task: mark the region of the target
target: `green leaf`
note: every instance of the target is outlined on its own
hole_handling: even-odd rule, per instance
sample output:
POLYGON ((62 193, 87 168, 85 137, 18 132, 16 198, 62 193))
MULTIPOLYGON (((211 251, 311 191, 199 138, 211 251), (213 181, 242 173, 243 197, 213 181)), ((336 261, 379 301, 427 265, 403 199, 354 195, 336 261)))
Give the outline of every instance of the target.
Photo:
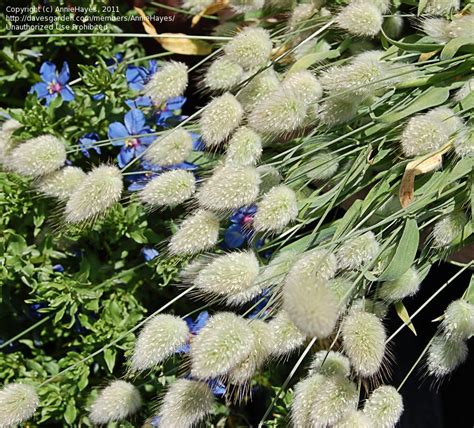
POLYGON ((72 398, 68 403, 65 411, 64 416, 65 421, 69 424, 71 424, 75 421, 77 414, 76 406, 75 402, 72 398))
POLYGON ((471 277, 470 283, 466 291, 465 297, 464 297, 466 301, 472 304, 474 304, 474 273, 471 277))
MULTIPOLYGON (((473 41, 471 37, 460 37, 452 40, 447 43, 442 50, 440 56, 441 60, 445 60, 453 58, 457 52, 460 48, 466 45, 473 45, 473 41)), ((474 46, 470 46, 469 52, 473 51, 474 46)))
POLYGON ((437 106, 444 103, 449 97, 449 90, 445 87, 431 87, 419 96, 408 105, 400 109, 383 115, 379 117, 379 120, 388 123, 396 122, 423 110, 437 106))
POLYGON ((408 40, 412 40, 410 36, 403 39, 405 41, 396 41, 388 37, 382 28, 381 31, 385 38, 393 45, 406 51, 421 52, 431 52, 439 49, 442 45, 431 43, 424 43, 417 40, 413 43, 409 43, 408 40))
POLYGON ((428 0, 420 0, 418 6, 417 14, 418 16, 421 15, 426 5, 428 0))
POLYGON ((116 358, 116 351, 115 349, 107 348, 104 352, 104 359, 109 370, 112 374, 115 364, 116 358))
POLYGON ((397 313, 397 314, 400 318, 410 329, 414 334, 416 336, 417 334, 414 326, 410 320, 410 317, 407 310, 404 305, 400 300, 399 302, 395 303, 395 309, 397 313))
POLYGON ((362 210, 363 200, 358 199, 353 203, 338 223, 333 239, 337 239, 347 230, 354 225, 355 221, 359 218, 362 210))
POLYGON ((290 73, 305 70, 317 62, 324 60, 336 58, 341 55, 338 50, 330 50, 325 52, 318 52, 310 53, 305 55, 295 62, 289 70, 288 73, 290 73))
POLYGON ((391 281, 397 279, 409 269, 415 259, 419 243, 419 229, 416 220, 412 219, 407 219, 402 235, 394 255, 387 267, 382 273, 378 279, 380 281, 391 281))

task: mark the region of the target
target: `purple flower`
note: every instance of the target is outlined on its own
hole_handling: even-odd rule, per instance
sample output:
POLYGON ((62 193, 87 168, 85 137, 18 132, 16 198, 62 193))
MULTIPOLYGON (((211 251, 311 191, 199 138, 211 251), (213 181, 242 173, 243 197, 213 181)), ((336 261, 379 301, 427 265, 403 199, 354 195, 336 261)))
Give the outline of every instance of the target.
POLYGON ((153 248, 151 247, 146 247, 142 248, 141 252, 146 262, 150 261, 159 256, 159 252, 153 248))
POLYGON ((257 209, 255 205, 250 205, 242 207, 233 213, 229 218, 231 225, 226 230, 224 234, 224 241, 226 248, 231 249, 239 248, 253 237, 254 231, 251 226, 257 209))
POLYGON ((126 72, 126 79, 130 89, 137 91, 141 91, 154 73, 158 70, 158 63, 154 60, 150 60, 148 67, 140 66, 128 65, 126 72))
POLYGON ((112 145, 121 146, 122 147, 118 156, 118 165, 122 168, 134 158, 144 152, 147 146, 149 146, 156 138, 156 136, 152 135, 137 136, 139 135, 152 133, 153 131, 150 127, 145 125, 145 116, 139 109, 132 109, 124 116, 124 124, 119 122, 115 122, 109 125, 108 132, 109 139, 113 139, 116 141, 112 141, 112 145))
POLYGON ((64 101, 72 101, 75 97, 74 93, 68 84, 70 77, 69 67, 66 61, 64 62, 60 73, 57 72, 56 65, 50 62, 44 62, 40 69, 40 74, 42 82, 37 83, 32 87, 30 92, 36 92, 39 99, 46 99, 46 105, 49 105, 51 101, 60 95, 64 101))
POLYGON ((100 155, 101 153, 101 149, 95 145, 98 140, 99 142, 99 135, 96 133, 88 133, 79 139, 79 145, 83 154, 88 158, 90 158, 90 155, 89 150, 92 149, 98 154, 100 155))

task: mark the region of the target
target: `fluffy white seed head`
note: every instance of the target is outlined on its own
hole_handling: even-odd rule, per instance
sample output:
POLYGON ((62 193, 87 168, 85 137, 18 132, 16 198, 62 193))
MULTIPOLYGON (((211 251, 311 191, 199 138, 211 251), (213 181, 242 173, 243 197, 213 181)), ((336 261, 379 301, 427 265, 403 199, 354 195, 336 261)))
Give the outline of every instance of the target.
POLYGON ((146 85, 145 84, 144 93, 148 96, 150 96, 154 104, 158 106, 164 103, 169 98, 180 96, 183 94, 187 87, 188 83, 188 68, 183 62, 170 61, 164 65, 154 74, 146 85))
POLYGON ((315 374, 297 383, 294 389, 294 396, 291 408, 291 414, 292 426, 295 428, 306 428, 311 426, 311 411, 317 396, 322 393, 321 388, 325 381, 325 376, 319 374, 315 374))
POLYGON ((332 290, 336 297, 339 303, 340 310, 342 311, 351 297, 351 294, 354 283, 350 278, 344 276, 340 276, 330 280, 328 283, 328 287, 332 290))
POLYGON ((466 81, 460 89, 456 92, 455 99, 458 103, 462 101, 468 96, 474 92, 474 78, 470 78, 470 79, 466 81))
POLYGON ((319 280, 326 281, 334 277, 337 269, 337 261, 335 255, 329 251, 316 249, 302 254, 294 264, 288 274, 287 281, 293 281, 297 282, 304 279, 311 281, 315 281, 319 280))
POLYGON ((0 426, 5 428, 10 427, 14 427, 32 417, 36 410, 39 404, 39 398, 35 390, 35 388, 30 385, 13 383, 4 386, 0 391, 0 426))
POLYGON ((280 174, 276 168, 268 165, 260 165, 257 169, 261 182, 260 185, 260 193, 263 194, 267 193, 270 189, 276 186, 281 182, 282 178, 280 174))
POLYGON ((306 175, 310 180, 319 181, 325 181, 329 179, 338 171, 339 163, 336 158, 333 154, 327 151, 322 151, 313 156, 302 168, 306 175))
POLYGON ((87 174, 85 178, 75 189, 70 196, 65 208, 65 220, 69 223, 79 223, 95 219, 106 212, 110 208, 119 201, 122 194, 123 188, 122 174, 116 166, 102 165, 95 168, 87 174))
POLYGON ((352 35, 363 37, 374 37, 379 33, 382 26, 383 20, 382 13, 378 7, 368 0, 358 0, 351 3, 340 11, 336 18, 336 22, 338 26, 352 35))
POLYGON ((460 130, 462 126, 462 121, 451 109, 444 107, 438 107, 425 114, 418 115, 410 119, 402 134, 401 141, 402 149, 404 154, 409 157, 423 155, 439 149, 449 141, 449 137, 460 130))
POLYGON ((168 131, 157 139, 153 143, 146 151, 144 154, 144 159, 151 163, 162 166, 168 166, 183 162, 191 152, 193 147, 192 138, 189 132, 182 128, 176 128, 168 131))
POLYGON ((360 98, 349 99, 338 97, 334 97, 323 102, 316 113, 316 117, 325 125, 332 126, 345 123, 350 121, 357 115, 357 111, 360 104, 360 98))
POLYGON ((249 119, 249 124, 257 131, 263 134, 275 135, 279 135, 295 131, 302 126, 306 117, 307 110, 307 106, 300 96, 295 92, 282 88, 273 92, 267 97, 256 105, 250 114, 249 119))
POLYGON ((467 218, 464 212, 457 211, 459 212, 454 212, 447 215, 442 218, 435 223, 432 233, 433 239, 433 246, 436 248, 446 248, 450 246, 456 238, 460 236, 463 232, 464 227, 467 223, 467 218))
POLYGON ((262 141, 260 136, 254 131, 248 127, 242 126, 236 130, 229 142, 226 152, 225 159, 225 163, 230 164, 248 166, 256 165, 262 153, 262 141))
POLYGON ((304 275, 299 275, 293 274, 287 277, 283 290, 283 308, 297 327, 304 333, 309 336, 321 338, 325 338, 331 334, 338 318, 339 309, 337 299, 333 292, 326 285, 323 281, 314 279, 304 275))
POLYGON ((279 185, 272 188, 269 192, 264 195, 262 200, 257 205, 257 211, 254 217, 253 225, 256 231, 261 232, 278 232, 282 230, 291 222, 295 220, 298 214, 298 207, 295 192, 286 185, 279 185))
POLYGON ((255 167, 234 165, 230 164, 217 169, 214 173, 201 187, 198 191, 196 197, 200 205, 205 208, 212 210, 221 211, 232 210, 253 203, 258 196, 259 190, 260 177, 255 167))
POLYGON ((189 428, 193 427, 210 413, 214 404, 214 396, 208 384, 199 381, 186 379, 179 379, 170 386, 163 399, 159 412, 160 422, 160 426, 171 428, 189 428))
POLYGON ((449 339, 467 340, 474 335, 474 305, 466 301, 459 299, 460 300, 453 301, 447 308, 444 314, 444 318, 441 324, 445 336, 449 339))
POLYGON ((342 354, 338 352, 331 351, 327 351, 323 350, 316 353, 313 358, 310 365, 309 372, 310 374, 317 373, 327 376, 339 376, 348 377, 350 373, 350 363, 347 357, 342 354))
POLYGON ((72 192, 75 190, 86 177, 86 175, 81 168, 72 166, 67 166, 59 170, 51 173, 43 177, 37 182, 37 190, 46 196, 57 198, 61 201, 67 201, 72 192))
POLYGON ((204 79, 204 83, 206 87, 213 91, 222 91, 231 89, 240 82, 244 72, 242 67, 225 56, 218 59, 211 64, 206 73, 204 79))
POLYGON ((195 14, 197 14, 203 11, 214 2, 211 0, 186 0, 185 2, 184 0, 182 7, 187 10, 195 14))
POLYGON ((359 411, 352 409, 344 416, 337 422, 333 426, 333 428, 375 428, 375 426, 367 415, 361 411, 359 411))
POLYGON ((226 93, 212 100, 202 113, 200 120, 200 127, 203 140, 207 147, 216 147, 231 135, 233 131, 241 122, 243 114, 243 108, 237 99, 231 93, 226 93))
POLYGON ((257 104, 270 96, 274 91, 280 87, 280 82, 277 75, 272 67, 268 69, 263 71, 256 76, 244 86, 237 96, 237 98, 242 105, 246 112, 251 111, 257 104))
POLYGON ((355 97, 365 98, 372 95, 373 92, 387 85, 387 81, 381 80, 388 76, 389 69, 387 64, 380 60, 384 53, 384 51, 366 51, 356 56, 350 64, 343 66, 334 66, 329 68, 320 75, 320 80, 324 90, 332 96, 336 95, 349 101, 353 101, 355 97))
POLYGON ((378 317, 371 313, 359 311, 351 311, 344 319, 342 325, 342 334, 344 350, 346 354, 349 358, 354 369, 358 374, 365 377, 374 375, 380 369, 385 351, 385 345, 386 335, 384 326, 378 317))
POLYGON ((445 376, 452 372, 466 360, 468 353, 468 348, 465 342, 461 340, 447 339, 441 336, 436 336, 430 344, 427 355, 427 370, 430 375, 440 378, 445 376))
POLYGON ((99 425, 122 420, 135 413, 140 409, 142 403, 139 391, 130 383, 120 380, 116 380, 111 383, 104 389, 100 393, 92 405, 89 416, 92 423, 99 425))
POLYGON ((351 239, 343 244, 337 251, 336 255, 338 260, 338 265, 340 269, 346 269, 353 270, 358 269, 370 262, 379 254, 379 245, 373 233, 371 232, 367 232, 360 236, 352 239, 351 239))
POLYGON ((196 377, 203 379, 210 379, 227 373, 250 355, 251 352, 254 347, 254 334, 247 320, 233 313, 227 312, 223 312, 212 316, 204 327, 193 340, 191 344, 190 354, 191 358, 191 374, 196 377))
POLYGON ((206 210, 199 209, 184 220, 177 231, 172 237, 169 244, 169 251, 174 255, 193 255, 209 249, 213 247, 217 243, 219 230, 219 218, 213 213, 206 210))
POLYGON ((298 329, 290 318, 287 312, 281 309, 276 315, 276 316, 269 321, 269 326, 272 332, 273 345, 272 352, 271 352, 273 356, 280 357, 286 356, 301 346, 302 346, 305 340, 305 335, 298 329))
POLYGON ((255 68, 265 65, 270 57, 272 49, 272 44, 269 33, 265 30, 261 28, 254 28, 246 27, 239 33, 224 47, 224 51, 229 58, 229 59, 247 69, 255 68))
POLYGON ((251 321, 250 326, 254 334, 254 345, 248 357, 246 358, 230 371, 228 375, 228 379, 231 384, 244 384, 250 381, 254 375, 263 365, 272 352, 274 344, 273 343, 272 330, 268 323, 257 319, 251 321))
POLYGON ((323 89, 320 82, 318 80, 311 72, 307 70, 300 71, 291 73, 283 80, 282 85, 284 89, 297 94, 306 105, 309 105, 316 102, 322 97, 323 89))
POLYGON ((449 24, 447 28, 448 34, 451 39, 462 38, 460 37, 474 39, 474 15, 468 14, 469 15, 454 16, 452 20, 449 24))
POLYGON ((38 137, 30 139, 13 149, 8 157, 8 168, 20 174, 34 178, 43 176, 55 171, 63 166, 66 160, 66 152, 64 143, 57 138, 51 135, 43 135, 38 137))
POLYGON ((378 296, 387 302, 393 302, 401 300, 406 297, 415 295, 418 291, 421 283, 419 274, 415 268, 410 268, 398 278, 394 280, 385 282, 378 288, 378 296))
POLYGON ((449 35, 448 30, 449 21, 443 18, 439 18, 431 17, 423 20, 421 24, 421 30, 430 37, 434 40, 439 43, 447 43, 451 39, 449 35))
POLYGON ((460 0, 428 0, 423 10, 423 14, 432 15, 444 15, 450 12, 459 10, 460 4, 460 0))
POLYGON ((194 194, 196 186, 196 180, 192 172, 178 169, 169 171, 163 173, 149 181, 141 191, 137 194, 140 201, 150 208, 154 209, 166 206, 173 207, 182 203, 190 198, 194 194))
MULTIPOLYGON (((474 130, 470 129, 464 129, 460 132, 459 132, 456 138, 454 146, 456 154, 461 157, 474 157, 474 130)), ((473 84, 474 87, 474 81, 473 84)))
POLYGON ((244 13, 252 11, 256 11, 262 9, 264 5, 264 0, 230 0, 229 3, 230 6, 235 12, 240 13, 244 13))
POLYGON ((385 428, 393 428, 398 422, 403 411, 403 401, 401 396, 394 387, 387 385, 383 385, 374 390, 367 401, 365 403, 363 411, 369 418, 376 427, 385 428))
POLYGON ((301 253, 298 251, 289 251, 279 252, 262 271, 257 282, 261 283, 264 288, 281 285, 294 263, 299 259, 301 253))
POLYGON ((313 403, 310 416, 311 422, 311 427, 322 428, 332 425, 357 406, 358 398, 357 388, 355 384, 342 376, 333 376, 331 377, 326 377, 320 386, 320 390, 313 403))
POLYGON ((14 146, 14 142, 12 136, 13 133, 23 125, 19 122, 14 119, 9 119, 3 123, 0 132, 0 164, 4 164, 6 160, 8 155, 14 146))
POLYGON ((312 16, 316 11, 317 9, 313 3, 301 3, 296 5, 293 9, 289 18, 288 23, 288 27, 290 31, 298 29, 304 29, 307 24, 307 22, 312 16))
POLYGON ((397 12, 391 16, 389 16, 384 19, 383 28, 384 31, 387 36, 393 39, 399 39, 402 34, 404 26, 404 20, 402 16, 397 12))
POLYGON ((177 349, 188 341, 190 335, 188 327, 185 321, 175 316, 167 314, 159 314, 147 322, 138 336, 130 362, 130 370, 133 372, 139 372, 153 368, 175 353, 177 349))
POLYGON ((259 274, 259 262, 255 255, 252 251, 243 251, 241 252, 234 252, 219 256, 200 271, 195 279, 194 284, 198 289, 208 294, 216 296, 223 299, 230 304, 241 304, 248 301, 257 295, 261 291, 261 287, 256 281, 259 274))
POLYGON ((388 307, 386 303, 380 300, 375 300, 367 298, 361 298, 354 300, 350 308, 350 312, 367 312, 373 314, 379 318, 379 319, 383 320, 387 314, 388 310, 388 307))

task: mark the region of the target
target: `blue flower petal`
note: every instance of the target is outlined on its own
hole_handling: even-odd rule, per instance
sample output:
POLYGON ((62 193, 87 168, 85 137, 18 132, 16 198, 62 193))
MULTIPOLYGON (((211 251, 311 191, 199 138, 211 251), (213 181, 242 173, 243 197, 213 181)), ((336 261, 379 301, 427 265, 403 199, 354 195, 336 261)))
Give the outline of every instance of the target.
MULTIPOLYGON (((157 139, 157 135, 146 135, 139 137, 140 143, 146 146, 150 145, 151 144, 157 139)), ((148 127, 144 127, 144 128, 139 130, 138 133, 140 135, 146 134, 150 134, 154 133, 154 130, 148 127)))
POLYGON ((192 147, 194 151, 204 151, 206 147, 204 143, 201 139, 201 137, 199 134, 191 132, 192 142, 192 147))
POLYGON ((135 156, 135 149, 131 147, 124 147, 126 146, 122 147, 118 156, 117 157, 119 167, 122 168, 130 162, 135 156))
POLYGON ((206 311, 201 311, 194 322, 192 320, 190 317, 184 318, 187 323, 191 333, 193 334, 197 334, 206 324, 209 318, 209 313, 206 311))
POLYGON ((179 97, 174 97, 170 98, 166 101, 166 105, 165 109, 168 110, 178 110, 182 108, 182 107, 185 103, 187 99, 183 96, 177 96, 179 97))
POLYGON ((45 98, 49 93, 48 86, 47 84, 43 82, 40 82, 33 85, 32 90, 33 91, 37 93, 38 98, 45 98))
POLYGON ((74 93, 71 88, 67 85, 63 87, 62 88, 60 92, 62 98, 66 101, 72 101, 75 97, 74 93))
POLYGON ((126 139, 130 135, 128 131, 124 125, 122 123, 118 122, 113 122, 115 123, 110 124, 108 128, 108 135, 109 139, 119 139, 121 140, 113 141, 110 143, 113 145, 122 145, 125 143, 124 139, 126 139))
POLYGON ((136 181, 138 182, 134 182, 128 186, 127 190, 130 191, 137 191, 141 190, 145 187, 146 183, 146 181, 136 181))
POLYGON ((180 162, 182 163, 175 164, 167 167, 167 169, 173 170, 177 169, 181 169, 190 171, 194 171, 198 169, 199 168, 198 165, 188 162, 180 162))
POLYGON ((93 95, 92 94, 92 99, 96 101, 97 101, 101 100, 105 98, 105 95, 102 93, 98 93, 93 95))
POLYGON ((124 120, 125 126, 130 135, 135 135, 139 134, 141 130, 145 127, 145 117, 142 111, 137 109, 133 109, 126 113, 124 120))
POLYGON ((57 264, 55 265, 54 265, 52 269, 53 269, 54 272, 63 273, 65 269, 64 268, 61 264, 57 264))
POLYGON ((155 249, 151 247, 146 247, 142 248, 141 252, 145 260, 146 261, 150 261, 159 256, 159 252, 155 249))
POLYGON ((226 245, 229 249, 233 249, 241 247, 245 243, 246 237, 243 231, 241 226, 238 224, 233 224, 227 228, 224 234, 224 241, 226 245))
POLYGON ((49 93, 44 97, 46 100, 46 105, 49 105, 58 95, 58 94, 56 91, 55 93, 49 94, 49 93))
POLYGON ((127 67, 126 74, 126 78, 127 82, 129 85, 130 89, 137 91, 139 91, 143 89, 144 85, 144 78, 142 70, 142 68, 136 66, 130 65, 127 67))
POLYGON ((182 345, 175 350, 175 353, 180 354, 186 354, 190 352, 190 345, 191 344, 187 343, 183 345, 182 345))
POLYGON ((222 397, 226 392, 226 388, 224 384, 218 379, 212 379, 207 382, 211 390, 216 397, 222 397))
POLYGON ((151 75, 157 72, 159 67, 158 64, 159 63, 155 60, 151 60, 149 61, 149 65, 148 72, 149 70, 149 75, 151 75))
POLYGON ((62 86, 66 85, 70 78, 70 74, 69 67, 67 62, 64 62, 62 67, 61 71, 58 76, 58 81, 62 86))
POLYGON ((44 62, 41 67, 40 70, 40 75, 43 81, 47 83, 51 82, 57 78, 56 71, 56 65, 50 62, 44 62))

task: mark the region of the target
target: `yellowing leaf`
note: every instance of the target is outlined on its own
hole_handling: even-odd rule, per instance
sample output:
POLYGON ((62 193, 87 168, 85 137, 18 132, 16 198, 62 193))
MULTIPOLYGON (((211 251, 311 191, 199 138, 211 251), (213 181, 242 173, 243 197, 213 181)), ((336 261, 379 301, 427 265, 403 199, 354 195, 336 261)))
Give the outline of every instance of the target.
POLYGON ((414 183, 416 175, 427 173, 439 168, 442 164, 442 154, 449 150, 450 145, 447 145, 446 147, 428 157, 411 161, 406 167, 401 183, 399 194, 400 203, 404 209, 414 200, 414 183))
POLYGON ((193 27, 198 24, 201 18, 206 15, 212 15, 221 10, 227 7, 229 3, 229 0, 217 0, 212 3, 212 4, 208 6, 192 18, 192 24, 191 26, 193 27))
POLYGON ((146 15, 141 8, 135 7, 135 11, 142 17, 142 23, 146 33, 152 35, 156 35, 155 39, 164 49, 174 53, 186 55, 207 55, 212 52, 212 48, 210 44, 204 41, 187 38, 185 34, 181 33, 164 33, 158 34, 146 15), (181 35, 184 37, 176 37, 181 35))
POLYGON ((397 314, 400 318, 410 329, 413 332, 415 336, 417 335, 416 331, 410 319, 408 312, 402 302, 396 302, 395 307, 397 314))
POLYGON ((418 60, 418 62, 421 62, 426 61, 430 59, 437 54, 440 50, 441 49, 439 49, 429 52, 425 52, 421 54, 418 60))
POLYGON ((185 34, 179 33, 162 33, 157 40, 161 44, 163 48, 171 52, 186 55, 207 55, 212 52, 212 48, 210 44, 204 41, 200 40, 192 40, 185 37, 181 38, 175 37, 165 37, 170 35, 174 36, 181 35, 186 36, 185 34))

